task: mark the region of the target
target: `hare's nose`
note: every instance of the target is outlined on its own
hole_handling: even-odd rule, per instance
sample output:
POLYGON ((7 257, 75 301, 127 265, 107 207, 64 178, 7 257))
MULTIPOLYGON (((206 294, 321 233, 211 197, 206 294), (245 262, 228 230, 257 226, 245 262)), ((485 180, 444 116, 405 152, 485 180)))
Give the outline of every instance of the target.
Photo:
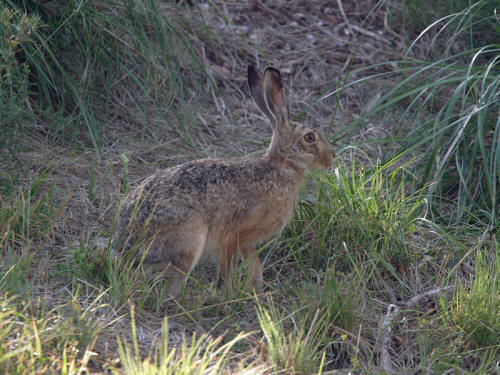
POLYGON ((331 147, 332 156, 335 157, 336 155, 335 151, 333 147, 331 147))

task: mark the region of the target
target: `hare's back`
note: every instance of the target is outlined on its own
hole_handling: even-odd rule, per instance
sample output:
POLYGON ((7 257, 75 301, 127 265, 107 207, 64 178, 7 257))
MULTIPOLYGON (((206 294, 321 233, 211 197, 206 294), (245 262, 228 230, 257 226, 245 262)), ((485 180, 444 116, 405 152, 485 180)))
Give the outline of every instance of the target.
POLYGON ((253 211, 256 205, 261 205, 268 194, 278 195, 283 187, 279 182, 279 171, 273 166, 260 159, 240 158, 242 159, 204 159, 192 161, 171 168, 160 170, 144 180, 141 184, 134 189, 122 205, 122 217, 130 217, 135 210, 139 224, 148 220, 150 225, 161 224, 167 222, 171 224, 181 223, 191 212, 199 212, 209 224, 212 220, 223 221, 232 221, 240 219, 253 211))

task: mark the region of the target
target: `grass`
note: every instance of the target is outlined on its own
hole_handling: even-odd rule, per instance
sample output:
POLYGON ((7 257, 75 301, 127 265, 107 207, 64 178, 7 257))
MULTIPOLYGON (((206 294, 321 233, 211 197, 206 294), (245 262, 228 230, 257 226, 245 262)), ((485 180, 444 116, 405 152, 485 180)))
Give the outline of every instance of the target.
POLYGON ((284 317, 279 314, 273 306, 269 311, 259 306, 258 309, 258 319, 266 341, 269 360, 272 364, 275 372, 286 371, 295 374, 305 374, 316 373, 321 370, 324 355, 322 359, 319 348, 326 336, 325 323, 318 309, 309 325, 303 321, 290 330, 285 328, 283 323, 284 317))
POLYGON ((53 309, 48 309, 40 298, 36 303, 26 305, 16 298, 8 297, 4 295, 0 300, 2 311, 0 315, 1 336, 0 357, 0 368, 3 373, 17 374, 34 373, 76 373, 84 370, 93 354, 92 351, 101 327, 102 322, 94 316, 94 310, 99 308, 99 297, 92 304, 83 310, 75 298, 53 309))
POLYGON ((498 113, 499 91, 499 73, 498 44, 479 44, 471 42, 467 48, 454 51, 449 47, 459 43, 460 39, 486 23, 493 23, 493 34, 499 35, 493 12, 487 13, 480 23, 472 20, 481 12, 491 8, 491 1, 479 1, 460 11, 437 20, 424 29, 406 50, 402 60, 395 62, 398 67, 392 74, 401 74, 402 79, 383 95, 375 106, 350 126, 357 126, 367 120, 384 114, 387 109, 402 103, 406 110, 395 121, 393 139, 399 145, 397 153, 387 152, 384 159, 389 161, 404 158, 417 158, 419 162, 413 171, 421 181, 421 187, 427 185, 429 202, 434 217, 447 221, 478 223, 493 229, 498 227, 498 210, 499 204, 498 187, 500 175, 500 167, 498 150, 500 127, 498 113), (420 51, 414 51, 426 37, 433 39, 423 57, 419 59, 420 51), (442 216, 438 207, 444 202, 453 202, 455 209, 442 216), (430 56, 427 52, 435 53, 441 57, 430 56), (415 124, 409 130, 407 124, 415 124))
POLYGON ((359 277, 359 282, 365 284, 380 272, 386 272, 397 278, 397 267, 405 267, 422 258, 424 254, 419 244, 414 241, 414 233, 420 231, 426 225, 427 201, 421 190, 415 189, 417 182, 414 176, 408 172, 409 164, 396 167, 390 163, 385 165, 376 164, 371 167, 359 166, 353 157, 351 165, 337 167, 334 172, 317 175, 313 186, 317 192, 315 201, 305 200, 299 203, 296 213, 285 238, 290 254, 303 274, 309 276, 311 268, 319 275, 328 274, 330 268, 345 273, 356 272, 359 277), (369 266, 359 268, 361 264, 369 266))
MULTIPOLYGON (((3 124, 15 123, 16 113, 28 113, 44 122, 44 132, 47 140, 60 144, 93 146, 99 161, 102 148, 115 135, 115 129, 108 129, 110 119, 128 118, 126 123, 141 137, 151 130, 154 138, 161 138, 166 131, 189 142, 190 103, 201 91, 207 77, 194 44, 199 35, 209 42, 210 32, 202 22, 188 21, 175 4, 162 7, 154 1, 141 2, 129 1, 80 1, 69 3, 62 1, 41 4, 35 1, 9 1, 2 8, 2 26, 9 42, 2 45, 6 75, 10 78, 4 90, 10 90, 6 107, 3 124), (29 107, 25 106, 19 98, 29 97, 29 107), (145 129, 147 123, 155 123, 155 128, 145 129), (168 12, 169 17, 161 17, 162 12, 168 12), (22 106, 16 109, 11 103, 22 106)), ((24 134, 24 129, 18 126, 18 131, 24 134)))
POLYGON ((168 321, 165 319, 162 326, 162 337, 159 344, 152 353, 145 357, 142 357, 139 351, 139 347, 135 322, 133 312, 132 314, 132 341, 133 351, 128 345, 124 344, 118 338, 120 360, 122 367, 114 369, 114 373, 118 374, 135 375, 160 374, 170 375, 171 374, 191 374, 195 375, 200 374, 220 374, 227 363, 230 350, 237 342, 245 338, 246 334, 239 334, 233 339, 221 345, 222 335, 214 339, 204 335, 197 337, 195 333, 190 342, 184 340, 181 346, 170 348, 168 337, 168 321))
POLYGON ((432 9, 421 0, 372 4, 374 11, 364 14, 355 2, 342 2, 344 14, 323 2, 312 2, 306 10, 295 1, 252 6, 218 1, 205 4, 169 3, 107 0, 68 2, 58 0, 43 2, 9 0, 0 6, 0 253, 0 373, 13 373, 218 374, 303 374, 399 372, 493 374, 498 372, 499 327, 498 284, 499 263, 498 228, 500 156, 498 25, 491 0, 436 2, 432 9), (306 107, 301 116, 314 123, 331 123, 328 138, 339 142, 335 169, 309 175, 293 218, 280 237, 258 248, 264 269, 265 290, 257 296, 247 290, 246 262, 240 263, 225 288, 217 288, 213 260, 202 260, 190 277, 182 297, 177 302, 166 297, 167 279, 149 279, 134 255, 117 257, 109 251, 117 203, 128 190, 155 169, 203 155, 251 154, 264 145, 270 132, 253 119, 259 116, 246 101, 245 80, 240 74, 249 62, 278 64, 292 87, 293 112, 306 107), (337 38, 356 54, 334 50, 337 38), (253 30, 264 18, 272 23, 272 28, 253 30), (328 27, 328 16, 342 20, 337 29, 328 27), (378 49, 385 53, 383 61, 368 57, 378 49), (386 30, 407 30, 399 37, 386 30), (298 39, 308 43, 296 50, 298 39))

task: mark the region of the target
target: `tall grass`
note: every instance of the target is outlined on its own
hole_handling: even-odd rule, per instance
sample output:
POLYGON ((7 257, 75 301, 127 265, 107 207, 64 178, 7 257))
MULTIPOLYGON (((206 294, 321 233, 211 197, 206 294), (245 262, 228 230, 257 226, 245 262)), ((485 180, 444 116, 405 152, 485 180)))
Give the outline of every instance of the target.
MULTIPOLYGON (((155 1, 119 0, 83 1, 70 2, 58 0, 45 2, 8 0, 0 9, 5 14, 13 13, 17 16, 1 21, 8 28, 15 30, 26 23, 30 44, 23 36, 10 53, 15 55, 7 62, 27 71, 30 84, 14 97, 10 94, 9 99, 40 120, 43 135, 61 144, 80 144, 93 147, 98 153, 109 136, 122 131, 113 124, 134 128, 142 137, 159 137, 167 130, 180 137, 187 136, 190 112, 188 108, 207 81, 195 44, 196 40, 210 39, 210 32, 196 16, 174 3, 159 3, 155 1), (29 107, 24 104, 27 99, 29 107)), ((18 35, 7 29, 6 40, 18 35)))
MULTIPOLYGON (((436 218, 449 223, 463 222, 494 230, 499 224, 500 194, 500 67, 499 22, 489 1, 482 0, 468 4, 460 11, 437 19, 423 30, 410 45, 401 61, 392 62, 398 69, 361 79, 350 84, 356 84, 367 79, 385 76, 400 76, 398 82, 384 94, 373 108, 350 124, 348 129, 364 124, 369 118, 389 124, 387 109, 401 108, 402 113, 395 119, 391 118, 392 138, 380 140, 384 142, 391 141, 397 144, 398 152, 387 151, 383 163, 391 163, 401 159, 416 158, 413 170, 421 181, 420 188, 426 186, 430 205, 436 218), (443 203, 451 204, 454 209, 443 212, 440 208, 443 203), (492 35, 495 42, 489 45, 492 35), (482 34, 475 31, 484 30, 482 34)), ((375 67, 380 69, 384 64, 375 67)))
MULTIPOLYGON (((332 259, 337 259, 340 252, 348 258, 352 249, 362 257, 374 258, 383 264, 399 262, 406 264, 416 255, 411 247, 410 236, 418 227, 421 219, 426 215, 427 201, 420 190, 415 187, 418 182, 408 170, 412 163, 396 167, 390 163, 385 165, 376 164, 371 167, 361 166, 354 157, 351 165, 339 165, 333 174, 325 173, 315 176, 317 192, 316 201, 305 200, 300 202, 288 232, 293 239, 288 243, 293 249, 292 254, 301 267, 312 267, 319 271, 331 266, 332 259), (344 247, 348 247, 350 251, 344 252, 344 247)), ((352 259, 343 259, 347 263, 352 263, 352 259)))
POLYGON ((415 30, 422 30, 435 21, 437 16, 454 14, 466 10, 468 21, 466 25, 468 32, 462 35, 464 41, 468 42, 470 47, 475 47, 490 44, 498 43, 498 39, 496 35, 500 30, 498 23, 498 19, 492 17, 498 4, 495 0, 480 1, 460 0, 437 0, 430 2, 423 0, 404 0, 402 10, 400 14, 402 27, 409 34, 415 35, 415 30))

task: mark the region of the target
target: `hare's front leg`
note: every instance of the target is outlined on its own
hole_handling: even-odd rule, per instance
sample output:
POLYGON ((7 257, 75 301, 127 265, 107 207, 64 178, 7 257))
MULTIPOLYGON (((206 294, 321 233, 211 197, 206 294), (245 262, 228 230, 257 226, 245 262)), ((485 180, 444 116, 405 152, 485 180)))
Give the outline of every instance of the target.
POLYGON ((232 272, 236 266, 236 257, 235 257, 237 250, 237 245, 232 241, 227 243, 222 246, 219 255, 218 278, 218 286, 221 286, 223 282, 227 282, 231 276, 232 272))
POLYGON ((255 250, 255 246, 246 246, 240 249, 243 257, 247 263, 248 267, 248 271, 250 276, 249 281, 249 285, 250 289, 254 289, 258 292, 262 290, 263 278, 263 274, 261 262, 258 254, 255 250))

